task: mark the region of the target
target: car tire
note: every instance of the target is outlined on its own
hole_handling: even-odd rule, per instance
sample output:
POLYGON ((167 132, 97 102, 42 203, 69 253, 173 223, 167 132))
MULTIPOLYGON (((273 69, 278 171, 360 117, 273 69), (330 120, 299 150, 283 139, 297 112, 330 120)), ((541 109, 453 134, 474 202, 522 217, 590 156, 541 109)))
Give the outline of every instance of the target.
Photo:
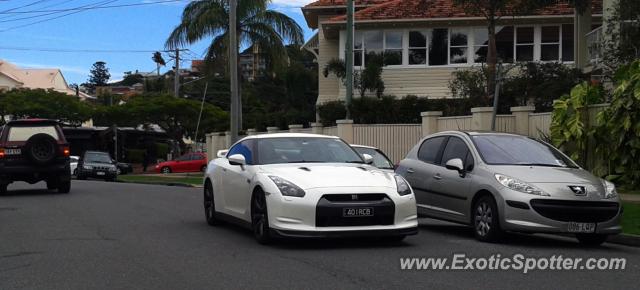
POLYGON ((72 174, 72 175, 77 176, 77 171, 78 173, 77 167, 76 170, 75 168, 72 174))
POLYGON ((581 244, 585 246, 599 246, 604 243, 607 239, 609 235, 603 234, 576 234, 576 237, 580 243, 581 244))
POLYGON ((56 180, 48 180, 47 179, 46 184, 48 190, 53 190, 57 189, 59 185, 57 184, 60 183, 56 180))
POLYGON ((268 213, 266 199, 264 192, 260 191, 256 191, 252 196, 251 205, 251 224, 254 236, 258 243, 265 245, 270 243, 273 240, 270 234, 270 230, 268 218, 268 213))
POLYGON ((498 209, 495 201, 493 197, 489 195, 484 195, 474 202, 472 209, 472 224, 475 237, 480 241, 489 242, 498 242, 501 238, 503 233, 500 227, 498 209))
POLYGON ((216 216, 215 204, 213 188, 211 182, 207 180, 204 187, 203 194, 203 202, 205 213, 205 217, 208 225, 213 226, 219 225, 221 222, 216 216))
POLYGON ((65 194, 70 192, 71 185, 71 181, 70 180, 68 181, 63 181, 59 182, 58 187, 57 186, 58 193, 62 193, 65 194))
POLYGON ((200 172, 206 172, 207 167, 208 166, 204 165, 200 168, 200 172))
POLYGON ((166 174, 170 174, 172 171, 170 167, 164 166, 166 167, 162 167, 161 169, 161 173, 166 174))
POLYGON ((117 175, 121 175, 122 174, 122 170, 119 168, 117 168, 116 171, 117 175))
POLYGON ((24 148, 24 155, 35 164, 40 165, 45 165, 53 162, 56 156, 57 148, 58 144, 56 139, 49 135, 44 133, 39 133, 30 137, 26 142, 24 148))

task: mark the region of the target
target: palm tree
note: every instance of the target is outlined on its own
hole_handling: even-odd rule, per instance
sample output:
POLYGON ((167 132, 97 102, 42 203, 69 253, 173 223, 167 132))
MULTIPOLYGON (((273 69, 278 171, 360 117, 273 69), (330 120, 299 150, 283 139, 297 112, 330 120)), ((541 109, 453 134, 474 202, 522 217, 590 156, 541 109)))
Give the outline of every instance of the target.
MULTIPOLYGON (((263 54, 269 55, 272 61, 285 60, 287 53, 285 41, 297 44, 303 43, 303 35, 301 27, 291 18, 284 14, 267 8, 272 0, 237 0, 237 38, 239 47, 249 47, 256 44, 263 54)), ((229 0, 201 0, 190 2, 184 9, 181 22, 173 31, 168 38, 165 45, 169 49, 173 49, 197 42, 210 37, 212 38, 206 54, 207 60, 213 60, 220 57, 225 58, 228 53, 229 9, 229 0)))
POLYGON ((166 65, 166 63, 163 57, 161 52, 157 51, 158 52, 153 53, 152 60, 156 63, 157 67, 157 74, 159 77, 160 73, 160 67, 166 65))

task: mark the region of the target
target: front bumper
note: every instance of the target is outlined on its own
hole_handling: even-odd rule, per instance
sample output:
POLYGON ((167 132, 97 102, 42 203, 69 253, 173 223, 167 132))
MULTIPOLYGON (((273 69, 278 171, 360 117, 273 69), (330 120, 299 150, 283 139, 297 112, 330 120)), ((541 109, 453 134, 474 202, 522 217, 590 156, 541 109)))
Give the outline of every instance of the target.
POLYGON ((334 237, 407 235, 416 234, 418 224, 415 199, 413 194, 401 196, 393 189, 381 187, 341 187, 337 188, 318 188, 307 190, 304 198, 283 196, 279 193, 271 193, 267 195, 270 228, 278 235, 293 237, 334 237), (373 217, 369 218, 353 217, 342 217, 343 208, 373 208, 373 217), (375 195, 384 196, 384 199, 369 200, 365 199, 351 200, 342 202, 339 198, 325 198, 328 196, 332 197, 357 195, 361 197, 375 195))
POLYGON ((499 204, 502 208, 501 225, 504 230, 521 232, 550 233, 569 233, 569 222, 590 223, 596 223, 595 233, 600 234, 617 234, 622 232, 620 221, 622 212, 622 208, 618 200, 587 201, 571 200, 552 198, 542 198, 535 196, 517 200, 509 199, 499 204))
POLYGON ((102 179, 115 179, 117 176, 117 172, 113 171, 103 171, 89 170, 85 170, 78 168, 78 172, 77 175, 83 177, 93 178, 102 179), (105 174, 100 174, 99 172, 103 172, 105 174))

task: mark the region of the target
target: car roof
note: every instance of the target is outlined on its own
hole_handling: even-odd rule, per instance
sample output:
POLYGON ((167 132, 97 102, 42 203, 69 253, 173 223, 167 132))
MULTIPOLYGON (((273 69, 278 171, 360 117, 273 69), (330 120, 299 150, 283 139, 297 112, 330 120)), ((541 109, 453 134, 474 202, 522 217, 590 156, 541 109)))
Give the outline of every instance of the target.
POLYGON ((511 133, 492 131, 481 131, 477 130, 473 131, 459 130, 461 131, 455 130, 451 130, 453 131, 444 131, 433 134, 436 135, 457 134, 465 134, 469 136, 511 136, 524 137, 528 137, 522 135, 511 133))
POLYGON ((241 140, 259 139, 274 138, 321 138, 334 139, 338 139, 338 137, 334 136, 316 134, 302 133, 272 133, 268 134, 253 135, 245 137, 241 140))
POLYGON ((362 145, 354 144, 350 144, 351 147, 364 148, 378 150, 378 148, 377 147, 362 145))

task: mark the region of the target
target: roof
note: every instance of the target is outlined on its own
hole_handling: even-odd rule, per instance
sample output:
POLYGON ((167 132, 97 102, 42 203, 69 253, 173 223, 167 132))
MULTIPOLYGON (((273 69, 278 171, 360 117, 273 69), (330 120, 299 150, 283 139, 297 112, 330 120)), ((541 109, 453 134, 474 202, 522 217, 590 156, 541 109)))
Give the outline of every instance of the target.
POLYGON ((273 133, 269 134, 265 134, 246 136, 248 137, 243 138, 243 140, 255 139, 278 138, 325 138, 336 139, 339 137, 333 136, 316 134, 302 133, 273 133))
MULTIPOLYGON (((305 8, 322 7, 346 6, 346 1, 344 0, 320 0, 313 2, 305 6, 305 8)), ((378 4, 383 3, 388 1, 390 0, 355 0, 354 3, 355 6, 365 6, 378 4)))
MULTIPOLYGON (((482 17, 482 14, 473 14, 467 13, 463 7, 454 4, 454 0, 387 0, 382 3, 365 8, 356 12, 354 15, 355 21, 372 20, 427 19, 445 18, 482 17)), ((532 16, 543 16, 574 15, 574 7, 564 0, 557 3, 531 13, 532 16)), ((592 0, 592 10, 594 14, 598 14, 602 12, 602 0, 592 0)), ((346 21, 346 15, 341 15, 330 19, 331 22, 341 22, 346 21)))

